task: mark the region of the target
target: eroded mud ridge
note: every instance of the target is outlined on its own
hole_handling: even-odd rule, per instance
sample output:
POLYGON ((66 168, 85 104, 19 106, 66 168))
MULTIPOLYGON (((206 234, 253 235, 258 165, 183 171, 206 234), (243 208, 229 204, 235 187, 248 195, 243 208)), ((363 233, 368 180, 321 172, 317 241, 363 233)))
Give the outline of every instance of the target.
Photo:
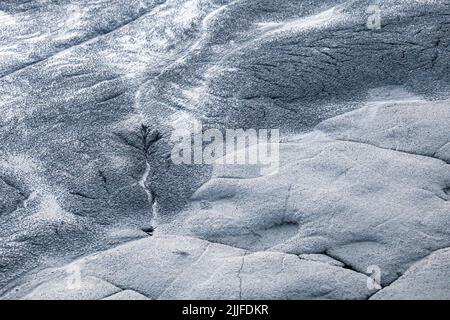
POLYGON ((204 0, 88 0, 42 1, 0 1, 0 299, 212 299, 450 299, 450 3, 446 1, 378 1, 374 8, 372 1, 204 0), (170 135, 192 122, 201 122, 205 128, 280 129, 279 162, 276 170, 265 170, 257 165, 174 164, 170 156, 175 144, 170 135))

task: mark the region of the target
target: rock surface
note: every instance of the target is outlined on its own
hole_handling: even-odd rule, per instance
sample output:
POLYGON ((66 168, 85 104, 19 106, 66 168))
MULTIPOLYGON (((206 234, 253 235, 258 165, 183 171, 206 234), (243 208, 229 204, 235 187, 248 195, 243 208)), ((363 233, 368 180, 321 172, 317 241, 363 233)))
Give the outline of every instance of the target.
POLYGON ((381 269, 380 283, 384 288, 372 298, 422 298, 419 283, 430 289, 429 297, 449 299, 448 258, 445 248, 450 246, 450 134, 449 70, 450 8, 448 1, 378 1, 381 15, 380 30, 367 28, 371 1, 203 0, 126 0, 8 1, 0 2, 0 297, 33 299, 244 298, 290 299, 307 298, 368 299, 374 292, 365 283, 374 265, 381 269), (170 159, 172 131, 199 120, 208 128, 281 128, 280 166, 266 170, 249 166, 174 165, 170 159), (71 277, 81 269, 82 286, 71 277))
POLYGON ((448 248, 431 253, 431 255, 415 264, 392 285, 380 291, 371 298, 384 300, 391 299, 406 299, 435 300, 448 299, 450 295, 449 281, 450 277, 449 262, 449 258, 450 251, 448 248))
MULTIPOLYGON (((374 115, 383 120, 386 113, 412 115, 416 109, 430 111, 420 113, 423 127, 417 126, 417 136, 426 131, 430 122, 434 124, 434 131, 445 131, 447 122, 438 123, 450 114, 450 102, 424 102, 414 105, 398 103, 364 108, 320 124, 315 131, 294 138, 280 146, 280 168, 255 178, 255 169, 248 166, 227 168, 217 164, 212 178, 193 195, 191 205, 170 223, 159 226, 152 237, 135 241, 78 260, 61 268, 44 270, 23 279, 23 283, 6 294, 3 298, 114 298, 115 290, 122 290, 120 294, 128 298, 129 290, 149 299, 358 299, 425 298, 423 288, 429 289, 428 298, 449 298, 448 273, 448 250, 438 250, 450 246, 450 210, 448 188, 450 184, 450 166, 442 160, 429 156, 409 144, 408 152, 376 146, 365 142, 331 138, 337 131, 328 134, 318 128, 346 128, 365 124, 354 120, 374 115), (73 270, 79 270, 82 287, 74 291, 61 290, 62 283, 70 281, 73 270), (376 289, 367 285, 372 266, 379 267, 381 291, 374 295, 376 289)), ((409 117, 398 116, 399 127, 416 125, 409 117)), ((376 127, 385 133, 392 124, 388 121, 379 121, 376 127)), ((375 141, 382 145, 383 139, 375 141)))
POLYGON ((372 265, 377 265, 383 270, 382 285, 389 284, 406 271, 411 264, 436 250, 450 246, 450 210, 448 189, 450 184, 450 165, 441 159, 425 155, 441 152, 443 158, 448 157, 441 146, 448 142, 448 126, 450 114, 450 103, 446 102, 424 102, 414 105, 398 103, 364 108, 327 121, 319 125, 316 130, 280 146, 280 167, 275 171, 254 178, 255 171, 246 166, 230 171, 218 164, 212 179, 201 187, 194 195, 191 209, 187 210, 183 219, 176 220, 174 229, 188 232, 211 241, 224 243, 252 250, 260 250, 261 246, 274 250, 299 254, 326 254, 363 273, 372 265), (403 142, 408 152, 389 148, 389 144, 381 137, 370 144, 354 140, 336 139, 340 127, 365 142, 365 137, 358 134, 359 126, 364 126, 362 119, 369 119, 374 128, 388 136, 392 123, 384 118, 394 121, 399 128, 416 128, 413 141, 403 142), (434 145, 428 144, 430 123, 434 131, 442 133, 442 139, 434 145), (326 134, 327 128, 337 126, 336 133, 326 134), (415 122, 414 114, 416 109, 419 122, 415 122), (276 233, 279 237, 275 240, 271 233, 276 233))

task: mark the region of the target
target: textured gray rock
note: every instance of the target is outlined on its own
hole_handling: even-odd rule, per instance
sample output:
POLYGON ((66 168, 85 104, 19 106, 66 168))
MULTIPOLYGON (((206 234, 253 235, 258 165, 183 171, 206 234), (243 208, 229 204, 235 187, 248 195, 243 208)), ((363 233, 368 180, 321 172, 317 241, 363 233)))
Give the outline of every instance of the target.
POLYGON ((136 292, 132 290, 124 290, 122 291, 105 298, 102 299, 104 300, 149 300, 148 298, 143 295, 136 292))
POLYGON ((33 291, 28 294, 25 298, 31 300, 41 300, 45 299, 54 300, 88 300, 99 299, 105 296, 113 295, 121 291, 119 288, 109 283, 97 278, 91 277, 84 277, 82 280, 82 286, 78 288, 76 287, 70 287, 70 279, 65 279, 61 281, 44 282, 36 287, 33 291))
POLYGON ((428 103, 424 105, 423 101, 413 101, 415 102, 386 104, 370 106, 323 122, 316 128, 339 140, 345 140, 369 144, 382 148, 437 158, 450 163, 450 149, 449 136, 447 128, 450 121, 450 113, 448 107, 448 101, 428 103))
MULTIPOLYGON (((246 166, 229 170, 218 164, 212 179, 200 188, 193 196, 192 208, 185 213, 185 217, 175 222, 175 229, 180 229, 209 240, 233 245, 251 250, 259 250, 263 241, 265 247, 272 243, 271 249, 298 254, 328 254, 363 274, 371 265, 377 265, 383 270, 382 285, 388 284, 406 271, 411 264, 433 251, 450 245, 449 222, 449 196, 447 191, 450 184, 450 166, 442 160, 427 155, 423 148, 429 148, 429 153, 436 149, 428 144, 430 123, 434 124, 433 131, 448 141, 448 118, 450 114, 450 105, 448 101, 439 103, 423 101, 414 105, 398 103, 365 108, 328 121, 318 126, 318 130, 300 137, 294 142, 283 143, 280 147, 280 166, 278 170, 254 178, 255 171, 246 166), (372 144, 343 139, 338 140, 319 130, 338 122, 336 131, 346 130, 363 140, 365 135, 358 135, 358 125, 364 126, 364 119, 370 119, 371 125, 382 133, 388 132, 393 124, 385 119, 393 119, 399 128, 415 127, 414 142, 405 141, 409 152, 375 146, 384 142, 381 138, 372 144), (416 123, 414 115, 417 108, 421 121, 416 123), (280 232, 282 226, 293 232, 280 232), (271 235, 272 231, 279 236, 276 240, 271 235), (380 117, 369 117, 379 111, 380 117), (412 116, 397 117, 398 113, 412 116), (353 126, 357 127, 356 133, 351 132, 353 126)), ((437 141, 436 146, 444 145, 443 141, 437 141)))
MULTIPOLYGON (((450 244, 448 214, 450 145, 448 139, 450 117, 448 100, 450 7, 447 1, 378 1, 382 15, 380 30, 367 29, 368 7, 373 1, 199 0, 125 0, 5 1, 0 6, 0 296, 27 298, 115 298, 204 297, 208 290, 211 297, 240 297, 295 298, 368 298, 362 278, 373 263, 382 269, 382 285, 394 284, 418 259, 450 244), (187 119, 201 120, 206 127, 231 128, 281 128, 285 137, 292 133, 302 134, 283 144, 280 170, 259 176, 259 168, 192 165, 175 165, 170 161, 171 131, 187 119), (84 255, 95 257, 84 288, 64 293, 65 265, 77 264, 84 255), (141 261, 154 271, 132 278, 123 271, 139 259, 138 249, 145 252, 151 233, 159 237, 148 251, 160 257, 171 276, 161 277, 156 262, 147 257, 141 261), (194 263, 211 240, 225 245, 212 245, 208 264, 224 266, 224 277, 212 274, 207 266, 194 263), (281 258, 286 268, 277 279, 252 287, 256 275, 269 279, 276 269, 259 270, 256 265, 278 265, 281 258), (249 259, 243 274, 243 291, 236 290, 236 270, 244 251, 249 259), (39 279, 15 294, 13 290, 38 271, 39 279), (177 246, 190 253, 186 257, 168 252, 177 246), (171 244, 160 243, 166 234, 176 234, 183 238, 169 237, 171 244), (111 252, 124 257, 125 263, 108 256, 111 252), (204 279, 204 288, 190 275, 204 279), (185 280, 176 277, 191 269, 185 280), (297 268, 305 268, 305 276, 297 274, 297 268), (312 271, 321 269, 319 280, 312 271), (215 288, 210 281, 222 283, 215 288)), ((436 289, 436 296, 446 296, 445 288, 436 289)))
MULTIPOLYGON (((82 292, 89 291, 89 297, 115 297, 104 285, 124 291, 118 298, 131 290, 151 299, 302 299, 319 298, 342 299, 368 299, 377 289, 367 285, 372 266, 380 269, 380 284, 385 287, 372 298, 421 298, 425 288, 432 292, 429 297, 448 298, 448 250, 438 250, 449 245, 449 195, 444 191, 450 184, 450 166, 442 160, 424 155, 378 147, 366 143, 337 140, 318 130, 281 145, 280 152, 281 165, 277 170, 255 177, 255 169, 245 166, 228 168, 217 165, 212 178, 195 193, 190 207, 171 223, 159 226, 153 237, 135 241, 78 260, 61 268, 45 270, 21 279, 20 283, 2 298, 62 298, 85 297, 82 292), (66 270, 80 270, 82 287, 79 291, 65 293, 60 287, 74 276, 66 270), (166 233, 183 234, 171 236, 166 233)), ((431 110, 421 115, 424 126, 436 119, 434 130, 445 130, 446 122, 440 128, 437 121, 450 112, 450 103, 422 102, 414 107, 431 110), (432 109, 437 105, 440 112, 432 109)), ((342 129, 353 124, 353 114, 357 120, 363 111, 356 111, 343 117, 348 121, 339 122, 342 129)), ((397 103, 385 108, 393 114, 410 106, 397 103)), ((410 118, 404 117, 400 126, 409 125, 410 118)), ((370 114, 377 106, 361 110, 370 114)), ((392 125, 388 122, 380 121, 379 127, 392 125)), ((317 128, 327 127, 325 122, 317 128)))
POLYGON ((449 255, 450 253, 449 249, 444 249, 435 252, 415 264, 403 275, 395 282, 388 287, 380 291, 371 298, 375 300, 400 299, 440 300, 443 299, 449 299, 450 295, 449 281, 450 277, 449 263, 450 259, 449 255))
POLYGON ((104 297, 108 299, 143 297, 154 299, 295 299, 316 298, 339 299, 364 299, 374 292, 366 288, 366 276, 321 262, 303 260, 294 255, 274 252, 249 253, 244 250, 191 238, 172 236, 157 236, 128 243, 107 251, 80 259, 62 269, 44 270, 24 281, 24 285, 19 286, 2 298, 8 299, 19 298, 31 299, 39 298, 43 299, 100 298, 104 297), (61 290, 61 284, 70 283, 73 276, 68 270, 79 270, 80 274, 79 287, 74 290, 61 290))

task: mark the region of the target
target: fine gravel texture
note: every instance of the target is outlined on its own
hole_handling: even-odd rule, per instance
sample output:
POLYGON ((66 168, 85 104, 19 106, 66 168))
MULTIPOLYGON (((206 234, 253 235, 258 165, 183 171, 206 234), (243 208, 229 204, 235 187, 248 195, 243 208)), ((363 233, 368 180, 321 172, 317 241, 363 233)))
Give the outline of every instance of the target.
POLYGON ((2 0, 0 8, 0 299, 443 299, 450 299, 450 5, 447 0, 304 0, 2 0), (279 150, 279 164, 268 167, 260 164, 224 165, 222 160, 257 150, 258 145, 230 152, 213 163, 176 164, 171 157, 176 144, 173 133, 189 131, 201 122, 201 131, 237 129, 280 129, 280 140, 268 145, 279 150))

